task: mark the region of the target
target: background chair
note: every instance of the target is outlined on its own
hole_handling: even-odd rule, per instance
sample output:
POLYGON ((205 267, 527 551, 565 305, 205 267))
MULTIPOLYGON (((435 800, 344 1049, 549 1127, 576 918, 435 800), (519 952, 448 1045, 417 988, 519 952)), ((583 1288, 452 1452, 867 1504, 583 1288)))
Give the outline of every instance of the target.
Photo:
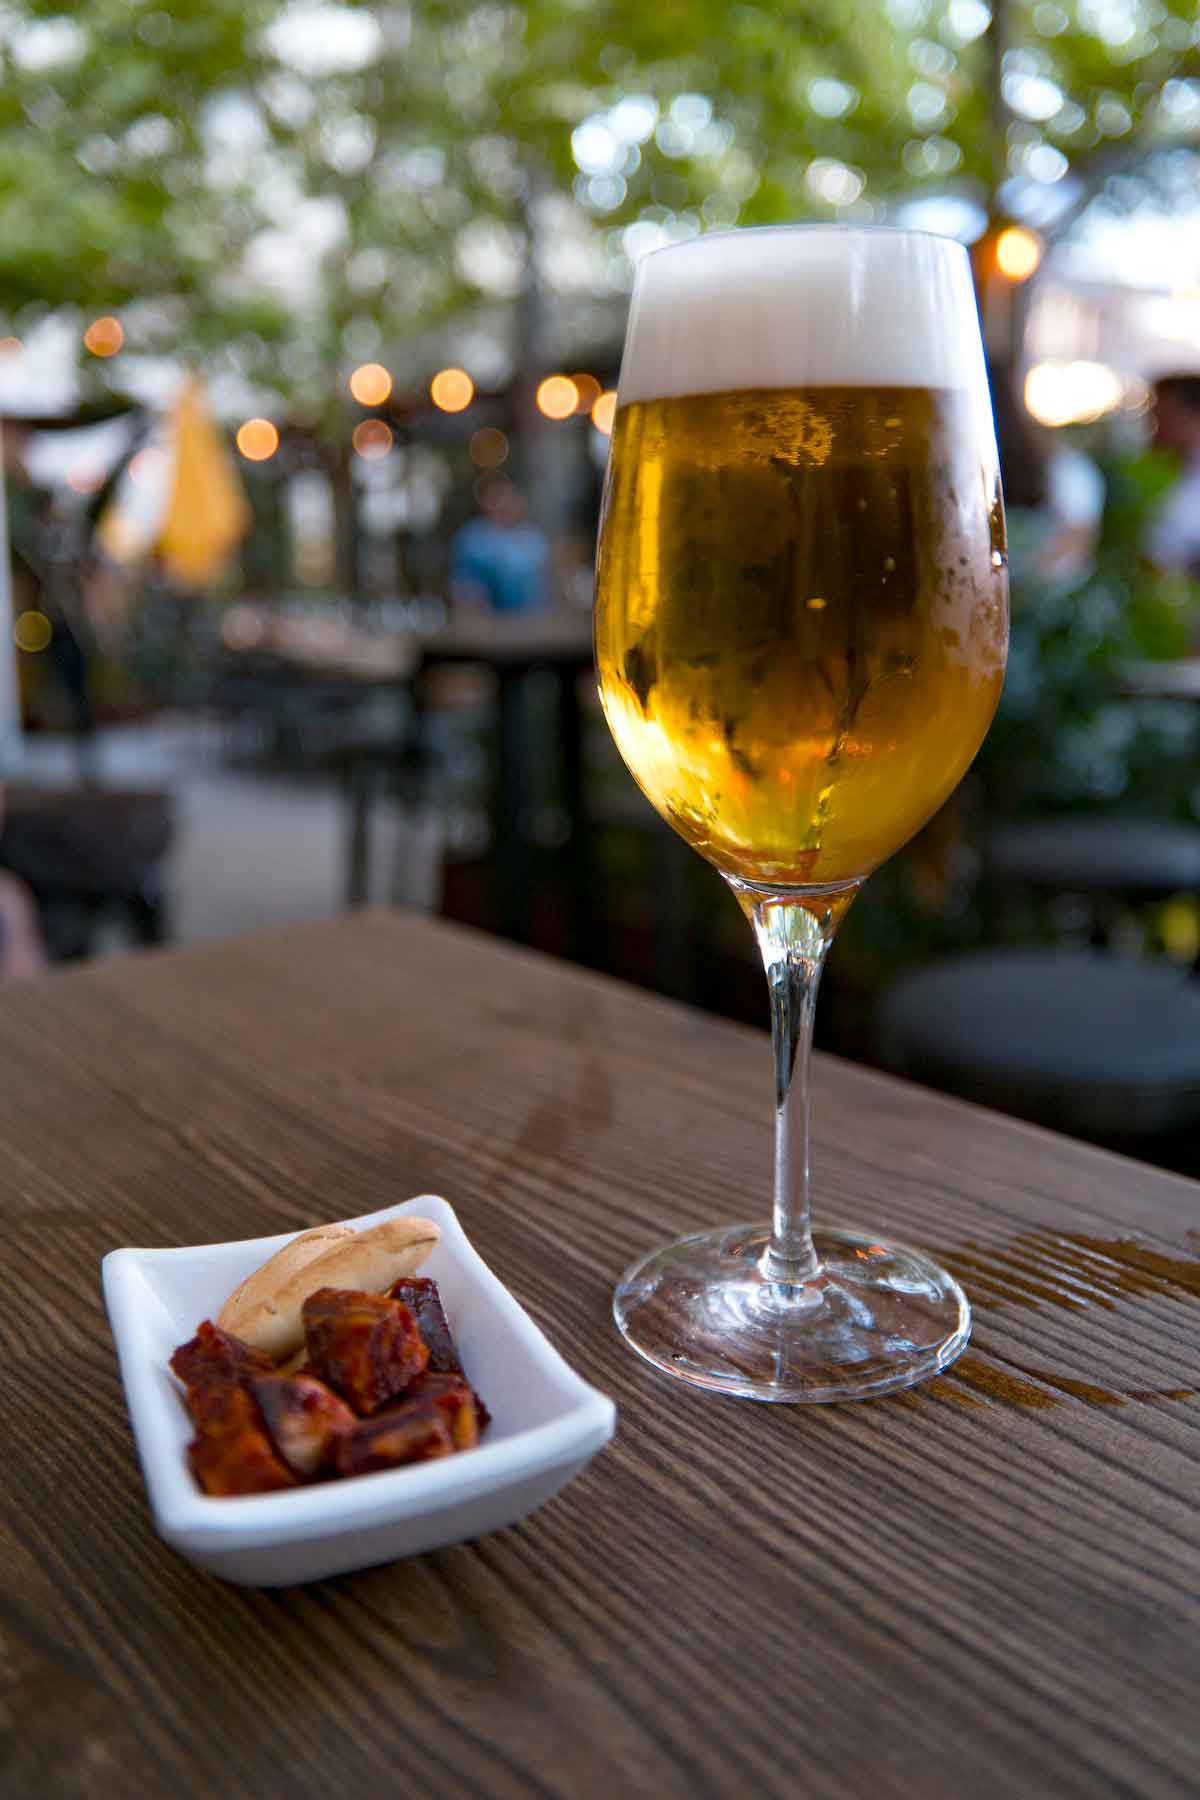
POLYGON ((1090 945, 999 947, 949 956, 901 976, 885 994, 877 1018, 877 1052, 886 1067, 965 1097, 1062 1130, 1137 1150, 1174 1134, 1190 1134, 1200 1121, 1200 987, 1189 968, 1164 957, 1132 956, 1106 948, 1114 921, 1129 909, 1185 891, 1200 893, 1200 830, 1170 822, 1109 817, 1035 821, 998 828, 985 848, 984 867, 1002 902, 1023 890, 1079 902, 1090 945))

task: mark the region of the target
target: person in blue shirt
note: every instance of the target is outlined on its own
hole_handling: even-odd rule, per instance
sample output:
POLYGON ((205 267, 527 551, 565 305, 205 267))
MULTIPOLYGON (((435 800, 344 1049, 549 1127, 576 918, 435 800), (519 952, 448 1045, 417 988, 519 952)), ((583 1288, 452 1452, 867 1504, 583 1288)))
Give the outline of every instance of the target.
POLYGON ((550 548, 544 533, 526 519, 524 499, 516 485, 504 476, 480 484, 478 495, 479 513, 455 534, 451 549, 451 593, 456 603, 486 606, 497 613, 533 611, 547 606, 550 596, 550 548))

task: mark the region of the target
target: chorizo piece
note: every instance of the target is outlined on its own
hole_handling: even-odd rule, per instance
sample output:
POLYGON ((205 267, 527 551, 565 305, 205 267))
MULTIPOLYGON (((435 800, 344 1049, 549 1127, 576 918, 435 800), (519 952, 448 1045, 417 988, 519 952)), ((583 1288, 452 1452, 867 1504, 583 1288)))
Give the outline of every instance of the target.
POLYGON ((323 1288, 310 1295, 302 1305, 305 1336, 311 1369, 362 1416, 369 1415, 408 1386, 428 1366, 429 1352, 410 1309, 401 1302, 360 1291, 323 1288))
POLYGON ((336 1453, 338 1472, 344 1476, 353 1476, 451 1455, 454 1448, 446 1421, 436 1406, 418 1400, 390 1408, 373 1418, 360 1421, 351 1433, 339 1440, 336 1453))
POLYGON ((297 1475, 308 1479, 333 1466, 338 1438, 354 1427, 355 1419, 348 1406, 325 1384, 307 1373, 294 1375, 270 1374, 256 1377, 251 1385, 279 1458, 297 1475))

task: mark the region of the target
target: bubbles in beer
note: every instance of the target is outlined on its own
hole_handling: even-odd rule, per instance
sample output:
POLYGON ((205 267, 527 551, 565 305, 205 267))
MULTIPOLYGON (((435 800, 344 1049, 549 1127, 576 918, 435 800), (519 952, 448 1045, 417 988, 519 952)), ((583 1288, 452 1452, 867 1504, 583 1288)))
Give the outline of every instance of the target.
POLYGON ((1004 578, 992 559, 994 471, 963 393, 859 386, 672 397, 621 408, 618 417, 597 588, 597 654, 604 705, 617 745, 650 799, 684 836, 723 870, 748 880, 793 885, 842 881, 865 875, 918 829, 960 780, 990 721, 1002 678, 1006 621, 1004 578))

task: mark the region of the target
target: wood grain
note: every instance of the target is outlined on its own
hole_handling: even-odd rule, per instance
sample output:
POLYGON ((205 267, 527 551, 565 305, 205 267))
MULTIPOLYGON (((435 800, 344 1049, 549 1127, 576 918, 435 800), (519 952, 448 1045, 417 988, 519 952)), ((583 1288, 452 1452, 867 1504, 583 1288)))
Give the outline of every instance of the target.
POLYGON ((395 915, 362 916, 196 950, 126 958, 5 993, 0 1015, 0 1281, 0 1790, 7 1800, 96 1794, 231 1800, 404 1790, 434 1796, 870 1797, 1195 1796, 1200 1681, 1200 1187, 825 1058, 817 1061, 816 1170, 821 1215, 940 1250, 976 1300, 975 1340, 959 1368, 918 1392, 851 1408, 767 1408, 677 1391, 621 1346, 607 1316, 612 1281, 628 1261, 670 1232, 763 1213, 769 1172, 769 1068, 766 1038, 465 932, 395 915), (238 1591, 197 1573, 158 1542, 151 1529, 98 1288, 98 1260, 109 1247, 256 1235, 370 1210, 424 1189, 450 1196, 482 1252, 581 1371, 618 1400, 618 1441, 551 1505, 510 1531, 415 1561, 280 1594, 238 1591))

